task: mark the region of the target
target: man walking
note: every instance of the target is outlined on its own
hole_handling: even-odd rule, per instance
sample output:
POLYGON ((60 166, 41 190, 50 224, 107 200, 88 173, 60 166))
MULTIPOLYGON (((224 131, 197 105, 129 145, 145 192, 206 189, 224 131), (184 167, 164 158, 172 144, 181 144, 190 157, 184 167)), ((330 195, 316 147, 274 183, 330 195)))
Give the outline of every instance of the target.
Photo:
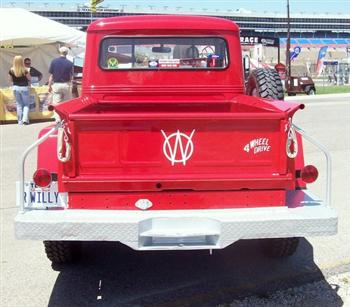
POLYGON ((69 50, 67 47, 64 46, 59 49, 60 56, 52 61, 50 65, 49 72, 50 73, 48 87, 49 85, 49 92, 52 92, 53 96, 52 101, 54 105, 63 101, 71 99, 71 82, 73 70, 73 63, 66 58, 69 50))
POLYGON ((39 81, 41 80, 43 76, 42 73, 35 68, 31 66, 31 59, 29 58, 25 58, 24 60, 24 64, 25 66, 28 70, 30 74, 31 78, 31 84, 34 85, 39 85, 39 81))

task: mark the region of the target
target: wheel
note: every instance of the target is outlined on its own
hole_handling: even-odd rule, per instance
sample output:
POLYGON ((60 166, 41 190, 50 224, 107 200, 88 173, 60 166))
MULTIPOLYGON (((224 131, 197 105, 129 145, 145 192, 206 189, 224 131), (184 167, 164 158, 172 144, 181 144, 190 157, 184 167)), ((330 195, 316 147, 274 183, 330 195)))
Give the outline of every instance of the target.
POLYGON ((250 96, 256 96, 264 98, 280 100, 284 100, 284 92, 282 82, 279 75, 275 69, 258 68, 258 69, 252 71, 248 78, 246 90, 246 94, 250 96))
POLYGON ((305 93, 308 95, 315 95, 316 93, 315 89, 312 87, 306 87, 305 89, 305 93))
POLYGON ((264 254, 270 257, 278 258, 281 257, 286 257, 290 256, 294 254, 298 246, 300 238, 296 237, 291 237, 293 238, 280 238, 266 239, 262 240, 262 246, 264 254))
POLYGON ((75 241, 44 241, 45 250, 47 257, 52 263, 57 264, 69 263, 74 261, 81 257, 81 242, 75 241))

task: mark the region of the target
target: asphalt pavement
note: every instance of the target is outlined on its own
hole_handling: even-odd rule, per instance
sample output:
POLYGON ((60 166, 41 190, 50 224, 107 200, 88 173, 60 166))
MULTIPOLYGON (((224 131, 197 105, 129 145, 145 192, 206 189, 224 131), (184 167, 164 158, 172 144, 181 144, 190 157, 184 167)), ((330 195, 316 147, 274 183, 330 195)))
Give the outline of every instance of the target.
MULTIPOLYGON (((1 264, 0 277, 1 283, 0 306, 144 306, 148 305, 167 306, 211 306, 241 300, 248 296, 267 297, 271 291, 280 291, 311 282, 322 282, 322 287, 334 296, 336 301, 341 303, 341 299, 328 280, 331 275, 350 271, 350 205, 347 193, 350 183, 350 96, 316 97, 292 97, 306 104, 306 108, 295 115, 294 122, 325 145, 331 153, 333 162, 332 185, 333 183, 332 204, 337 210, 339 215, 339 233, 331 237, 304 238, 294 256, 284 259, 271 259, 263 256, 259 249, 259 241, 240 241, 223 250, 215 251, 210 255, 208 251, 168 252, 138 252, 114 243, 102 242, 86 242, 83 247, 83 260, 77 264, 63 267, 53 266, 46 258, 42 242, 32 241, 19 241, 14 238, 13 220, 18 210, 15 205, 15 182, 19 176, 19 158, 27 146, 36 140, 39 130, 48 123, 39 123, 23 126, 12 124, 0 126, 1 182, 0 208, 1 218, 1 264)), ((320 180, 309 187, 318 195, 324 196, 325 164, 324 156, 312 146, 305 143, 306 162, 317 165, 320 172, 320 180)), ((26 170, 28 176, 35 170, 36 154, 32 153, 29 158, 26 170)))

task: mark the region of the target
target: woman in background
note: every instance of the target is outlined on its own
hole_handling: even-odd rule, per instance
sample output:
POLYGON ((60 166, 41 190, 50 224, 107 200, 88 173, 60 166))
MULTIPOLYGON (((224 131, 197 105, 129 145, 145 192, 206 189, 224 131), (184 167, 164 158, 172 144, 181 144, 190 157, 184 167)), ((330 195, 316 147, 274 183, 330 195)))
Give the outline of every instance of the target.
POLYGON ((30 94, 30 89, 29 84, 31 78, 28 70, 25 68, 23 58, 23 57, 19 55, 14 57, 13 61, 13 65, 10 69, 9 74, 9 78, 13 85, 13 90, 16 101, 18 124, 21 125, 23 124, 28 125, 29 123, 29 116, 30 94))

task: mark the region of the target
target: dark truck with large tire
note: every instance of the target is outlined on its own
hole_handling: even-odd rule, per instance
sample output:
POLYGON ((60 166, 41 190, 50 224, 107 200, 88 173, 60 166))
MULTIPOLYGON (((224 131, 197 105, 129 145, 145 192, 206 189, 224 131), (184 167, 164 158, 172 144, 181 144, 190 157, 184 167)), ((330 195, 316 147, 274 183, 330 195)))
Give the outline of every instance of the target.
POLYGON ((98 20, 90 25, 87 31, 87 43, 81 97, 53 106, 59 120, 41 131, 38 139, 23 155, 17 197, 20 210, 15 219, 15 230, 17 239, 44 240, 47 257, 55 263, 72 261, 81 255, 80 248, 83 241, 101 241, 120 242, 136 250, 167 250, 222 249, 242 239, 260 239, 264 251, 271 256, 289 256, 295 252, 300 237, 309 236, 332 235, 337 232, 337 214, 330 206, 330 158, 326 149, 293 123, 293 115, 304 108, 302 104, 283 101, 281 81, 275 70, 253 70, 246 88, 243 73, 239 29, 235 23, 224 19, 193 16, 129 16, 98 20), (322 200, 311 193, 307 186, 317 179, 318 173, 316 166, 304 164, 303 142, 306 138, 327 155, 327 170, 326 197, 322 200), (37 147, 38 153, 37 169, 29 180, 24 171, 28 152, 37 147))

